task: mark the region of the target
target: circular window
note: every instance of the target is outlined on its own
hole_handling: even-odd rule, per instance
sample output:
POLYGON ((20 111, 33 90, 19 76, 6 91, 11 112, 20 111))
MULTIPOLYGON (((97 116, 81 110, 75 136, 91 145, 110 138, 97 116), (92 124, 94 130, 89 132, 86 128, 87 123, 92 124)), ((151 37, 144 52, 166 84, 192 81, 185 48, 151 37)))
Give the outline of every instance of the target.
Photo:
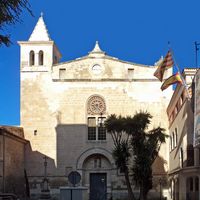
POLYGON ((105 103, 102 97, 98 96, 93 96, 89 99, 88 104, 88 114, 98 115, 103 114, 105 113, 106 109, 105 103))
POLYGON ((102 68, 99 64, 95 64, 92 68, 92 72, 94 75, 98 75, 102 73, 102 68))

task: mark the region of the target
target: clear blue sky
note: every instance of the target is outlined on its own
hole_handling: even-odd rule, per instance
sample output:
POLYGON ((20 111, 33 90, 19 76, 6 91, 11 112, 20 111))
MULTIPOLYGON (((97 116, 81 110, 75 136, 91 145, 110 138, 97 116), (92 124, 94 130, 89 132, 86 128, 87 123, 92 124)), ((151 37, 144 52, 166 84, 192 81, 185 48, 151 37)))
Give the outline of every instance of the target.
POLYGON ((195 67, 195 61, 194 41, 200 41, 200 0, 170 0, 166 1, 158 0, 98 0, 61 0, 57 1, 49 0, 45 0, 39 1, 31 0, 30 4, 35 17, 31 17, 25 10, 21 15, 22 23, 7 27, 7 31, 11 36, 13 45, 8 48, 4 46, 0 47, 0 89, 1 93, 0 104, 0 125, 20 125, 20 103, 19 60, 19 47, 16 41, 24 41, 28 39, 39 17, 41 12, 43 12, 45 21, 51 38, 55 41, 63 56, 62 61, 71 60, 86 55, 93 47, 97 39, 100 43, 100 47, 110 55, 125 60, 143 64, 152 65, 163 55, 165 55, 168 48, 167 42, 171 41, 172 48, 177 62, 181 68, 186 67, 195 67))

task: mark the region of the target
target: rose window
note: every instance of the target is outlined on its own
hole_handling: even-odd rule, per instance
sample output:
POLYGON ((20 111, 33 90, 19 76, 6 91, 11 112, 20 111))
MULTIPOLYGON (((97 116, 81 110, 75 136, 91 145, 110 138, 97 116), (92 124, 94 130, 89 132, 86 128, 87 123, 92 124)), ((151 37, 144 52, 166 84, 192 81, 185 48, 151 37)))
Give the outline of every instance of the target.
POLYGON ((88 104, 88 114, 98 115, 103 114, 105 113, 106 109, 105 103, 102 97, 98 96, 93 96, 89 99, 88 104))

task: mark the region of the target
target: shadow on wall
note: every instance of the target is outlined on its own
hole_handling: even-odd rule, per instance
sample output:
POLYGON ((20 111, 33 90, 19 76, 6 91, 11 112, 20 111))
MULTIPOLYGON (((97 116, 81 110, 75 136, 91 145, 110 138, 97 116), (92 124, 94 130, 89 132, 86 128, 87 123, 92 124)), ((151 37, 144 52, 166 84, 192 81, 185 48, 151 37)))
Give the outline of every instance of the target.
MULTIPOLYGON (((94 169, 93 171, 97 169, 101 170, 109 168, 110 171, 111 166, 107 167, 105 160, 109 160, 110 165, 114 164, 113 163, 112 153, 111 155, 113 145, 111 137, 108 133, 106 136, 106 140, 88 140, 88 126, 85 124, 60 124, 56 126, 57 144, 57 170, 60 176, 68 176, 71 171, 78 171, 81 175, 81 180, 80 184, 84 185, 85 181, 85 176, 89 175, 85 173, 84 163, 87 159, 92 157, 90 163, 94 169), (101 155, 101 163, 99 169, 98 167, 99 165, 95 162, 98 162, 98 159, 95 159, 97 155, 101 155)), ((67 184, 70 185, 70 183, 67 184)))
MULTIPOLYGON (((83 150, 83 142, 85 145, 86 138, 87 126, 82 124, 83 125, 77 125, 71 124, 73 125, 57 125, 55 129, 56 133, 56 147, 57 145, 56 154, 56 160, 55 160, 47 156, 47 174, 50 184, 51 188, 59 188, 60 186, 64 186, 68 185, 67 177, 68 173, 75 169, 73 167, 77 161, 78 155, 80 155, 83 150)), ((38 151, 34 151, 31 146, 30 141, 25 148, 25 166, 30 184, 30 189, 36 189, 40 188, 41 183, 44 177, 44 159, 45 155, 38 151)), ((44 141, 44 142, 48 144, 48 141, 44 141)))
POLYGON ((25 181, 24 177, 20 176, 17 177, 13 175, 8 175, 10 176, 6 176, 5 181, 5 193, 11 193, 16 194, 20 196, 24 195, 24 189, 25 191, 24 184, 25 186, 25 181))
POLYGON ((167 161, 162 157, 158 155, 158 156, 154 162, 152 168, 153 176, 155 176, 155 178, 153 178, 153 186, 154 188, 159 187, 160 183, 160 180, 163 188, 167 188, 168 187, 167 182, 168 184, 167 177, 167 170, 165 166, 167 165, 167 161))
MULTIPOLYGON (((18 166, 22 164, 15 161, 17 160, 12 159, 12 156, 7 153, 6 161, 10 163, 5 170, 5 173, 4 182, 2 176, 0 180, 2 184, 0 184, 1 190, 2 191, 8 193, 13 193, 19 196, 20 197, 24 196, 26 192, 26 177, 24 172, 24 168, 26 171, 27 177, 30 184, 29 185, 30 189, 40 188, 40 186, 44 177, 44 159, 45 155, 40 153, 41 152, 33 151, 29 142, 25 145, 25 156, 23 161, 23 165, 21 167, 20 174, 17 170, 18 166), (9 165, 13 166, 13 164, 16 168, 16 171, 9 170, 9 165), (3 187, 3 181, 4 183, 4 190, 3 187)), ((48 176, 51 174, 52 170, 56 168, 54 160, 50 158, 48 158, 48 164, 47 168, 48 176)), ((16 156, 18 152, 15 152, 16 156)), ((20 154, 17 155, 20 156, 20 154)))
MULTIPOLYGON (((69 185, 67 178, 68 174, 73 170, 77 170, 77 161, 80 155, 89 149, 104 149, 109 150, 111 153, 113 144, 111 138, 108 138, 107 141, 88 141, 88 130, 86 124, 59 124, 55 127, 56 135, 56 160, 49 158, 47 160, 47 174, 50 184, 51 189, 58 188, 61 186, 65 186, 69 185)), ((30 189, 40 189, 40 185, 44 176, 44 157, 45 155, 37 151, 33 151, 29 142, 26 146, 26 164, 27 174, 29 178, 30 185, 30 189)), ((167 187, 167 181, 165 181, 167 176, 167 172, 165 168, 166 162, 162 157, 158 156, 153 165, 153 175, 156 175, 155 180, 153 180, 155 188, 159 187, 159 179, 161 176, 163 180, 162 187, 167 187)), ((111 137, 108 134, 107 137, 111 137)), ((98 154, 98 152, 95 153, 98 154)))
POLYGON ((167 162, 164 158, 158 155, 158 156, 154 162, 152 167, 153 177, 153 189, 155 189, 155 192, 151 191, 150 191, 148 195, 149 197, 148 199, 156 200, 163 199, 163 200, 167 198, 164 193, 164 189, 168 189, 168 185, 167 162))
MULTIPOLYGON (((33 151, 29 142, 26 146, 26 157, 25 164, 28 176, 37 176, 43 178, 44 176, 44 163, 45 159, 44 159, 46 155, 41 153, 37 151, 33 151)), ((54 159, 47 157, 47 175, 50 176, 51 176, 56 168, 55 162, 54 159)))
POLYGON ((86 143, 87 137, 86 139, 87 127, 85 124, 75 124, 77 125, 71 124, 60 124, 56 126, 55 131, 56 129, 57 151, 57 168, 60 173, 67 176, 70 170, 76 170, 74 167, 76 163, 78 157, 84 150, 85 145, 87 145, 86 143))
POLYGON ((113 144, 109 134, 107 134, 107 140, 103 141, 88 141, 88 129, 86 124, 60 124, 56 126, 57 144, 57 170, 63 175, 64 173, 67 177, 69 169, 74 170, 76 170, 77 161, 80 155, 87 150, 93 148, 100 148, 112 151, 112 146, 113 144))
MULTIPOLYGON (((55 160, 49 157, 47 159, 47 174, 51 188, 58 188, 61 186, 65 186, 70 185, 67 179, 68 174, 72 171, 76 170, 77 161, 80 155, 85 151, 92 148, 97 148, 99 147, 107 149, 111 149, 112 147, 111 142, 106 141, 100 142, 88 142, 87 133, 87 124, 59 124, 55 127, 56 135, 56 158, 55 160)), ((36 189, 40 188, 41 183, 44 177, 44 159, 45 155, 38 151, 33 151, 30 142, 26 146, 26 150, 25 152, 26 162, 25 164, 30 184, 30 189, 36 189)), ((44 141, 44 142, 48 144, 48 141, 44 141)))
POLYGON ((46 170, 47 172, 47 177, 49 181, 49 184, 51 188, 59 188, 60 184, 61 186, 66 185, 67 181, 62 179, 61 180, 54 178, 54 175, 57 168, 56 165, 55 160, 37 151, 33 151, 29 142, 26 146, 26 153, 25 166, 28 178, 29 184, 30 189, 35 190, 40 193, 45 172, 44 161, 45 163, 45 158, 46 156, 47 166, 46 170))
POLYGON ((165 175, 167 174, 167 172, 165 168, 166 164, 167 166, 167 161, 162 157, 158 155, 158 156, 154 162, 152 168, 152 170, 153 174, 158 175, 160 174, 161 176, 162 174, 165 175))

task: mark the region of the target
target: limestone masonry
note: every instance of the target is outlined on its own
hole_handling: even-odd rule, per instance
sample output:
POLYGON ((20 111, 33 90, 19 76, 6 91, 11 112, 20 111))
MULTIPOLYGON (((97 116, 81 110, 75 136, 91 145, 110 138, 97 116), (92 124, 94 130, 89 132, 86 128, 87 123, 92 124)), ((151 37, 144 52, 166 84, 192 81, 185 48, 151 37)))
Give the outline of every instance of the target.
MULTIPOLYGON (((100 192, 104 183, 107 196, 111 195, 120 197, 124 195, 126 186, 122 175, 116 168, 112 155, 113 142, 110 135, 105 132, 104 128, 99 126, 105 119, 110 114, 132 115, 141 110, 150 112, 153 116, 153 122, 150 128, 160 126, 168 130, 168 121, 166 109, 171 97, 172 91, 172 87, 162 93, 160 89, 161 83, 152 75, 158 66, 150 66, 123 61, 117 58, 109 56, 102 50, 97 41, 93 50, 85 56, 71 61, 63 62, 59 62, 61 55, 54 41, 51 40, 44 22, 41 15, 28 41, 20 41, 19 44, 21 48, 20 64, 21 74, 21 125, 24 129, 25 139, 30 141, 30 145, 26 145, 25 158, 25 164, 30 183, 32 195, 37 194, 40 190, 40 184, 44 174, 44 155, 48 157, 47 173, 50 185, 51 192, 56 192, 60 186, 69 185, 67 175, 72 171, 78 171, 81 175, 81 181, 80 185, 88 187, 88 195, 94 194, 94 188, 89 184, 94 181, 104 180, 102 184, 99 183, 100 192)), ((156 177, 166 176, 168 169, 168 158, 169 152, 168 142, 161 148, 159 156, 154 166, 155 191, 158 183, 156 177)), ((171 69, 168 69, 168 76, 172 73, 171 69)))

